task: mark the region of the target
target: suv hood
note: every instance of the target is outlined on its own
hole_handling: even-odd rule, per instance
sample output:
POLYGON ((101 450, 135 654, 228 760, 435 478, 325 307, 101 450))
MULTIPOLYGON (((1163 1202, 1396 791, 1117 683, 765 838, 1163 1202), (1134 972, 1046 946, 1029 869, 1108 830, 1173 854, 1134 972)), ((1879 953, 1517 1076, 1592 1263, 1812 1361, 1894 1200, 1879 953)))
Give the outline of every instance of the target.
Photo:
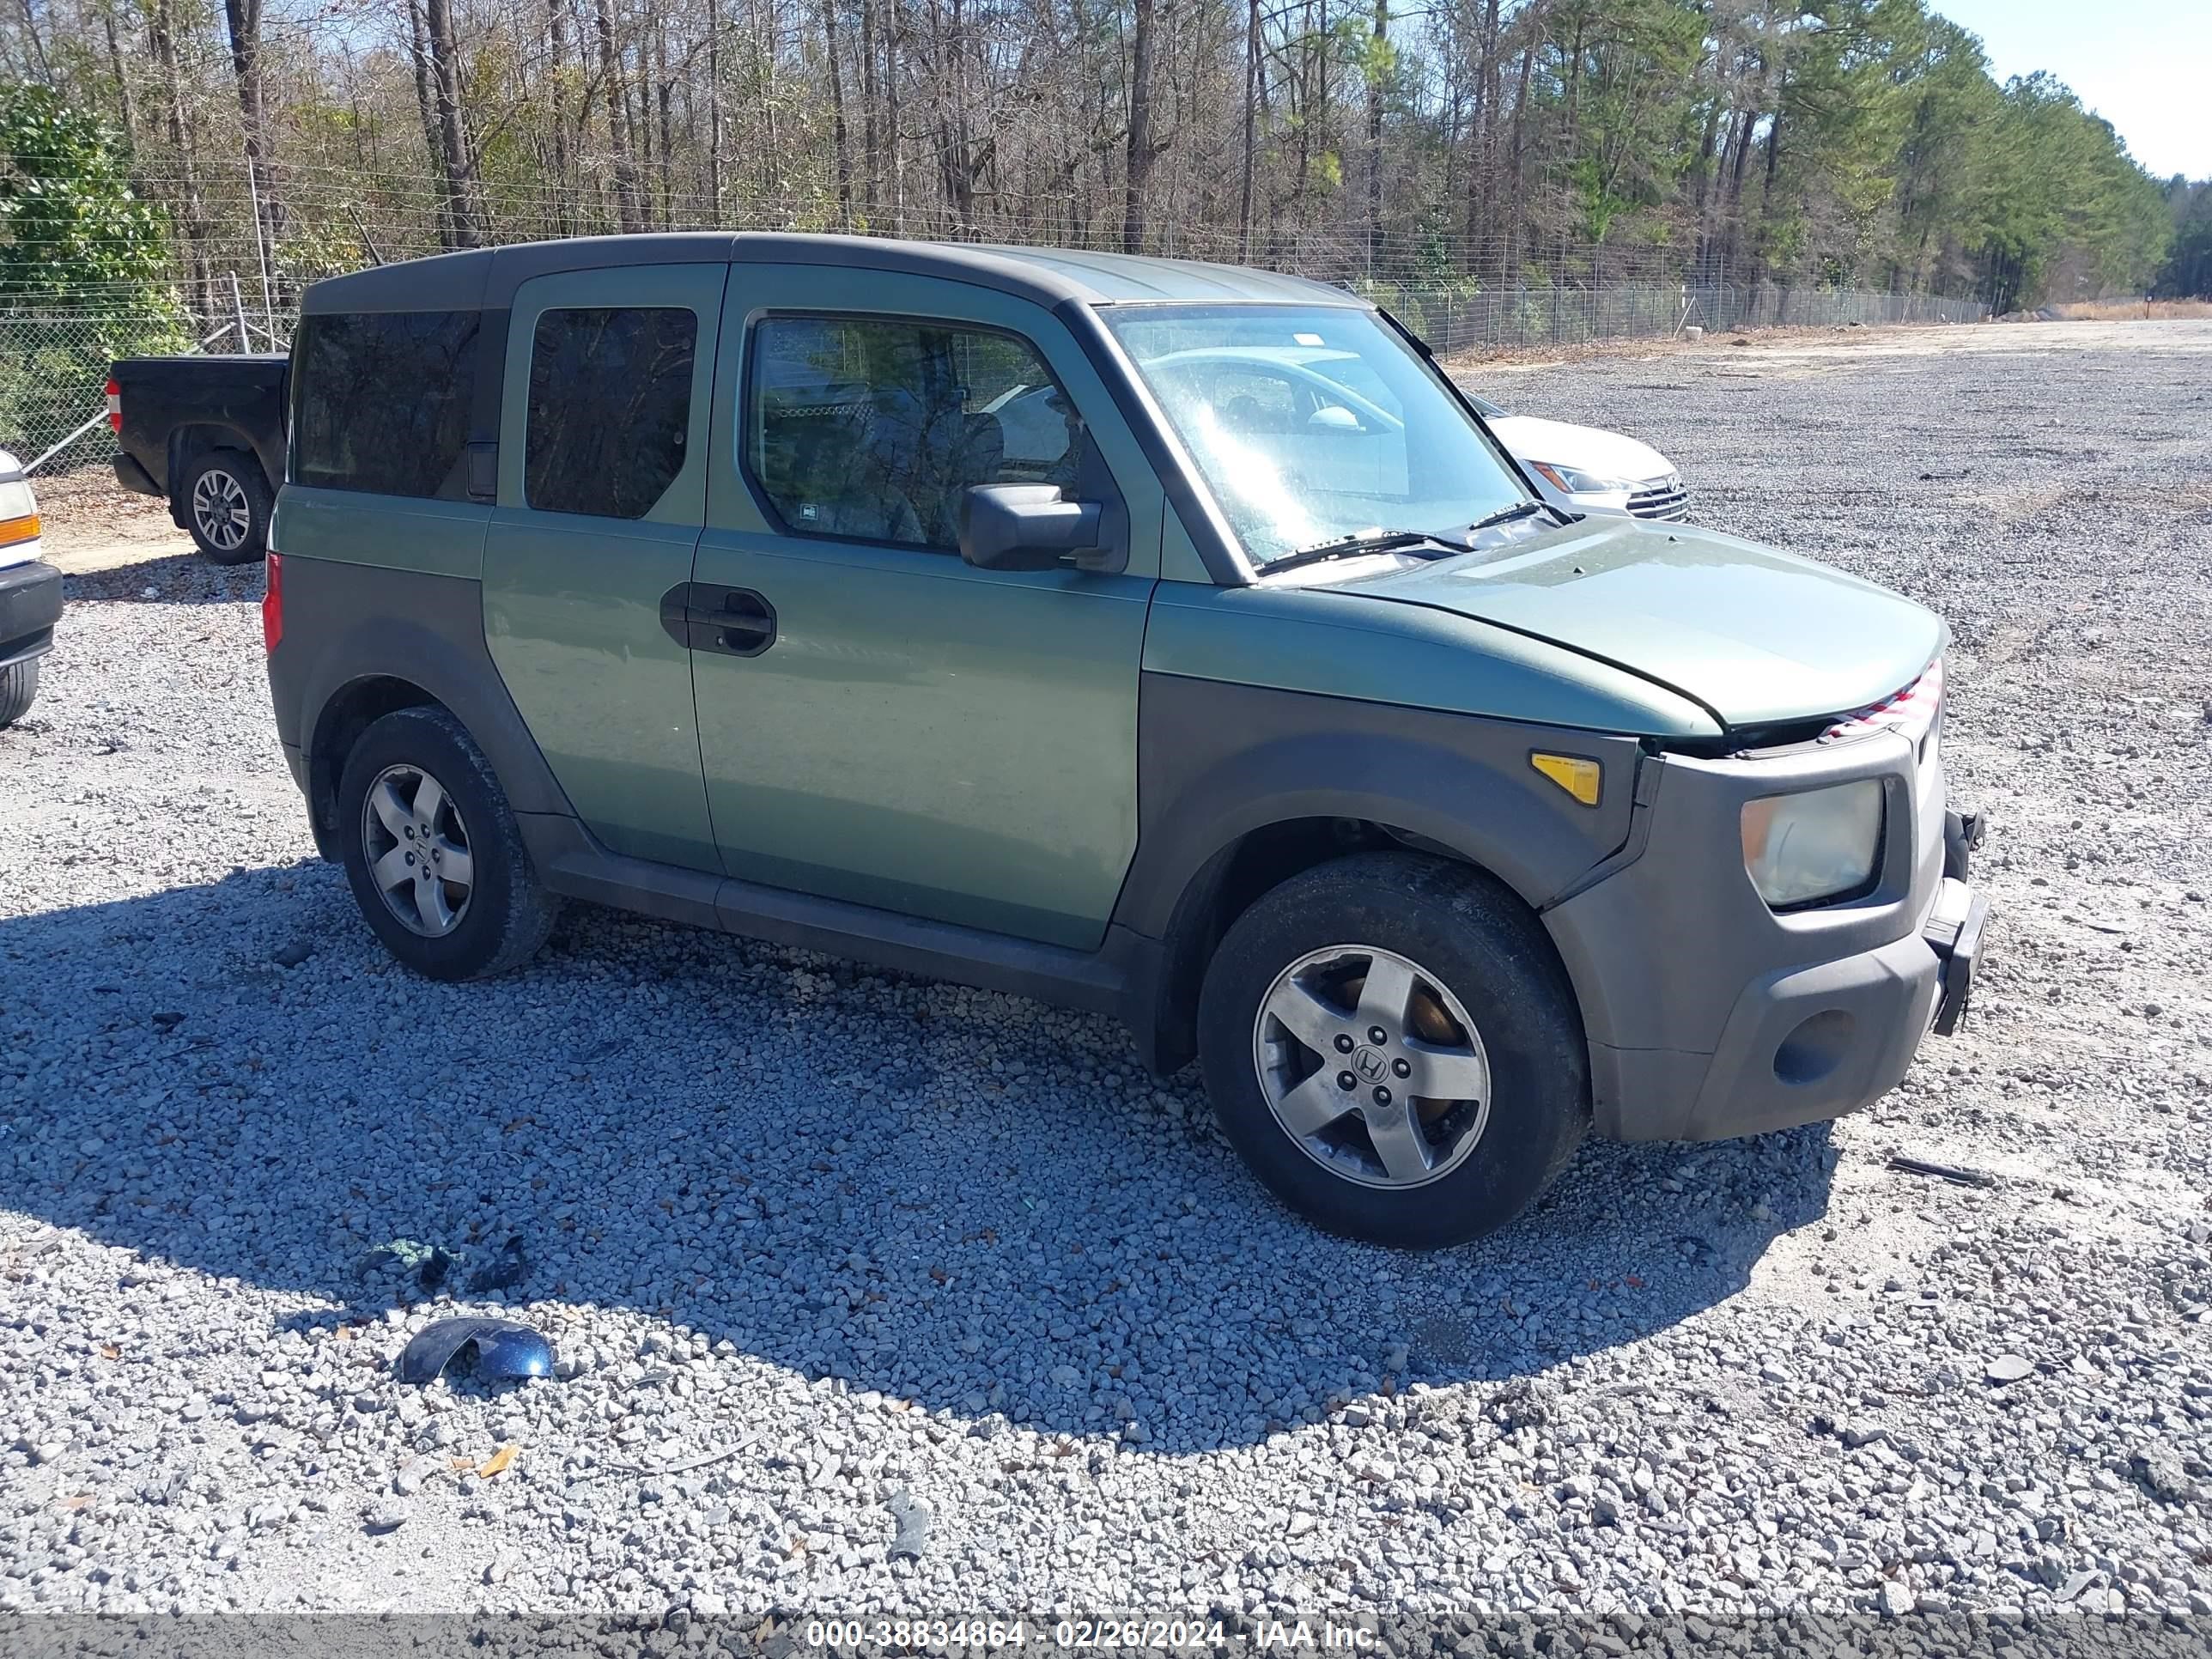
POLYGON ((1627 669, 1705 705, 1728 727, 1782 724, 1861 709, 1909 684, 1944 647, 1946 627, 1933 612, 1886 589, 1814 562, 1722 534, 1623 518, 1594 517, 1510 547, 1502 556, 1462 555, 1333 585, 1338 592, 1437 608, 1546 640, 1627 669))

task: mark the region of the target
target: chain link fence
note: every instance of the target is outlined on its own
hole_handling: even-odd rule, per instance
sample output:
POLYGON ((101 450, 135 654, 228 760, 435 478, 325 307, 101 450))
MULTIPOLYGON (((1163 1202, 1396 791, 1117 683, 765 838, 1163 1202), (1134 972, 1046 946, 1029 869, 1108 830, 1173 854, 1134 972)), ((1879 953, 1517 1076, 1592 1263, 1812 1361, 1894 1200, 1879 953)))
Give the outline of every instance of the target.
POLYGON ((1478 354, 1674 336, 1689 327, 1716 333, 1766 328, 1967 323, 1986 319, 1988 307, 1972 301, 1851 289, 1792 288, 1774 284, 1644 285, 1600 288, 1547 284, 1492 290, 1404 287, 1384 283, 1359 283, 1353 286, 1389 309, 1440 354, 1478 354))
MULTIPOLYGON (((1345 284, 1388 307, 1441 354, 1477 354, 1674 336, 1692 326, 1713 333, 1780 326, 1967 323, 1985 319, 1988 307, 1967 300, 1826 288, 1664 283, 1598 287, 1559 283, 1442 286, 1355 278, 1345 284)), ((218 291, 232 299, 231 316, 190 322, 177 305, 122 304, 88 298, 84 312, 0 314, 0 441, 28 467, 56 470, 103 464, 113 454, 113 438, 104 420, 104 388, 112 360, 133 355, 284 349, 289 319, 250 309, 227 283, 218 291)))

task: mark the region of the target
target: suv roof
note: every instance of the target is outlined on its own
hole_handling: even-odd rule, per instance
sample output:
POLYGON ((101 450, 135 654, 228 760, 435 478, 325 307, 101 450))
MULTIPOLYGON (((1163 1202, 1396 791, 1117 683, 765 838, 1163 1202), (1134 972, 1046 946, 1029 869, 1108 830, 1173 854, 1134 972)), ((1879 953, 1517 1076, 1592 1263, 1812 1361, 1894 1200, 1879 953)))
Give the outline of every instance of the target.
POLYGON ((1363 307, 1357 295, 1309 280, 1224 264, 1089 251, 928 242, 863 236, 770 233, 689 232, 575 238, 432 256, 322 280, 306 290, 305 313, 507 307, 520 283, 550 272, 632 264, 732 262, 848 266, 978 283, 1047 305, 1158 302, 1270 302, 1363 307))

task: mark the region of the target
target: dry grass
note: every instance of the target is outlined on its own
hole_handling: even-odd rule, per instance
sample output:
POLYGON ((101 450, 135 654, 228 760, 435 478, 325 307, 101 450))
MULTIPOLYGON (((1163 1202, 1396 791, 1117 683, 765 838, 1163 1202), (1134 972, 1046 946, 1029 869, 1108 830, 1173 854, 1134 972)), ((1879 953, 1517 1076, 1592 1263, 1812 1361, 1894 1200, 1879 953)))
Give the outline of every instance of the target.
POLYGON ((2059 305, 2051 308, 2067 320, 2108 321, 2212 318, 2212 300, 2139 301, 2080 302, 2059 305))

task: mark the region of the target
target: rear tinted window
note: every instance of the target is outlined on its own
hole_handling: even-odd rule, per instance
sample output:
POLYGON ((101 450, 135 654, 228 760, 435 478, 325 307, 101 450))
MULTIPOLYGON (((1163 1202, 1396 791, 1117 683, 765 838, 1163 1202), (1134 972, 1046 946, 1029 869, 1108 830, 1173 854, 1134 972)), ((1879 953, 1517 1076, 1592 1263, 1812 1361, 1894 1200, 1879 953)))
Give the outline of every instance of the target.
POLYGON ((453 501, 466 498, 465 450, 477 369, 479 313, 470 311, 311 316, 302 319, 295 360, 292 480, 302 485, 453 501))
POLYGON ((534 328, 526 422, 526 503, 533 509, 635 519, 647 514, 682 470, 686 451, 697 322, 688 308, 556 308, 543 313, 534 328))

